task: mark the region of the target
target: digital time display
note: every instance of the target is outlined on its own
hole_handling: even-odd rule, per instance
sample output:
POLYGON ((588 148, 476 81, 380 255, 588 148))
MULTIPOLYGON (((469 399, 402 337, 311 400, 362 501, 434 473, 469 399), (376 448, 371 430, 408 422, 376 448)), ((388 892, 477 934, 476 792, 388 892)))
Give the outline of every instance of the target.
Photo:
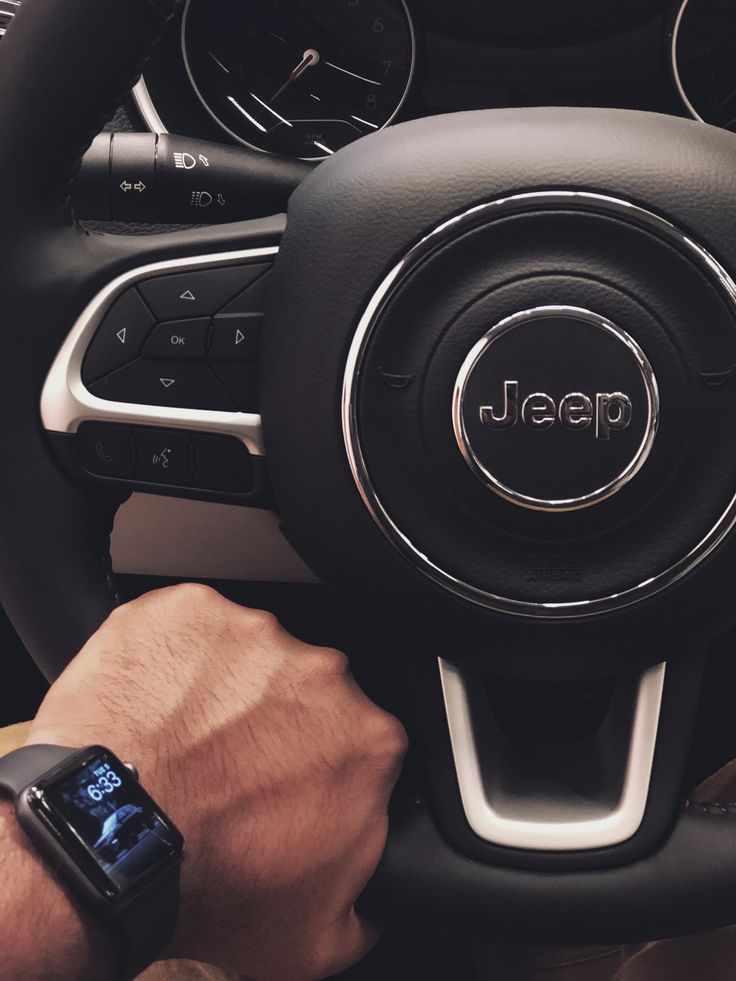
POLYGON ((166 818, 124 765, 112 753, 95 746, 88 756, 72 769, 39 786, 35 805, 52 825, 71 845, 70 851, 80 843, 106 884, 105 890, 121 899, 168 864, 182 852, 182 837, 172 823, 166 818))

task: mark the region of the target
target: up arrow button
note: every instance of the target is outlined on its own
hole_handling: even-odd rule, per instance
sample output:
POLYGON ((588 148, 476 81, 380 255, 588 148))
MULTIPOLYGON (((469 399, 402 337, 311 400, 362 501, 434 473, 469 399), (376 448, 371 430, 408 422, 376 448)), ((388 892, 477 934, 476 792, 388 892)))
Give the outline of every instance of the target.
POLYGON ((213 316, 260 277, 271 265, 260 263, 250 263, 240 265, 202 269, 149 279, 140 283, 138 287, 146 302, 159 322, 167 322, 179 319, 213 316))

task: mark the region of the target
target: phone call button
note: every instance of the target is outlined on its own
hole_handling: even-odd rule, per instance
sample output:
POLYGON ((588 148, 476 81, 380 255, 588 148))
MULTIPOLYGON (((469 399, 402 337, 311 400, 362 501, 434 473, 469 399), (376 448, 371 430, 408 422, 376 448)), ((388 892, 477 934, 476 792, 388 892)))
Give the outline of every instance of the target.
POLYGON ((80 426, 78 433, 78 446, 83 465, 89 472, 102 476, 122 478, 130 478, 134 476, 131 453, 131 434, 129 426, 103 423, 85 423, 80 426))

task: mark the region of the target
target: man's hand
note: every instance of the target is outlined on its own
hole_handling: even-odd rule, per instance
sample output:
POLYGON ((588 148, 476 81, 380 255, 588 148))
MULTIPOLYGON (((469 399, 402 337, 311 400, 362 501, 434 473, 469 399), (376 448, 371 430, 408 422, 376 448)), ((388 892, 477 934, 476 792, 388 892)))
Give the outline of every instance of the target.
POLYGON ((203 586, 180 586, 147 595, 115 611, 50 690, 33 725, 30 740, 76 747, 99 742, 138 766, 142 783, 184 833, 187 853, 182 871, 182 917, 170 955, 203 960, 258 979, 312 979, 338 972, 365 955, 377 937, 375 929, 358 918, 353 905, 380 858, 387 833, 387 804, 406 748, 402 725, 371 703, 354 682, 342 653, 308 646, 294 639, 267 613, 239 608, 203 586))

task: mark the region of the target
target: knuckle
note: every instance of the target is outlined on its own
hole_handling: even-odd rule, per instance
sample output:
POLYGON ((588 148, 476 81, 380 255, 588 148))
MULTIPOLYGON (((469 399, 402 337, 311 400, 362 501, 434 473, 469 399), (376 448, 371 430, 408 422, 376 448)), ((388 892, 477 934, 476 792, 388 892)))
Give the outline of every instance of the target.
POLYGON ((314 648, 315 654, 315 660, 325 673, 331 674, 344 675, 349 671, 349 662, 347 656, 338 649, 325 647, 314 648))
POLYGON ((160 611, 176 613, 178 617, 200 615, 201 611, 215 606, 223 601, 219 593, 210 587, 196 583, 184 583, 151 592, 141 597, 139 601, 144 608, 155 608, 160 611))
POLYGON ((218 592, 212 588, 203 584, 190 582, 179 584, 160 592, 168 594, 168 598, 173 602, 188 604, 209 604, 223 601, 222 598, 218 592))
POLYGON ((210 628, 215 620, 219 617, 221 608, 226 601, 213 588, 195 583, 185 583, 151 594, 152 604, 150 608, 152 615, 158 622, 176 626, 179 631, 199 634, 203 630, 210 628))
POLYGON ((332 648, 310 646, 298 652, 295 662, 297 670, 306 681, 312 679, 323 685, 327 680, 340 679, 346 676, 349 670, 349 663, 347 657, 341 652, 332 648))
POLYGON ((125 630, 133 631, 149 638, 165 636, 169 642, 189 636, 194 637, 210 634, 217 629, 229 604, 216 590, 204 585, 193 583, 184 583, 147 593, 119 609, 117 626, 125 630))
POLYGON ((269 611, 259 609, 241 608, 240 611, 248 625, 249 629, 256 633, 274 633, 282 628, 276 616, 269 611))
POLYGON ((372 723, 369 729, 370 735, 368 743, 373 753, 379 760, 384 761, 389 765, 399 765, 408 751, 408 737, 403 725, 396 717, 380 709, 376 709, 374 713, 372 723))

